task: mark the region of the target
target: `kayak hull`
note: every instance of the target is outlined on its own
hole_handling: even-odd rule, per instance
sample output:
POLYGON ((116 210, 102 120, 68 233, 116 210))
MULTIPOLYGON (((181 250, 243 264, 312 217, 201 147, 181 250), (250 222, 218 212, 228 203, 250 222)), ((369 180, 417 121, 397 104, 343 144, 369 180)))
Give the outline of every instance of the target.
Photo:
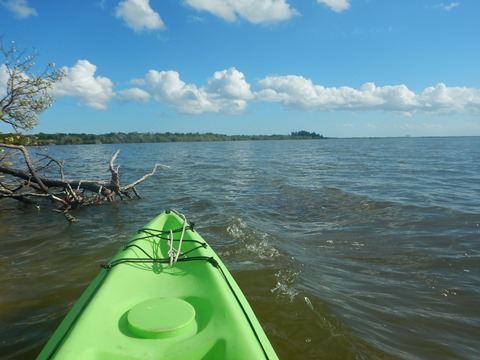
POLYGON ((231 275, 218 257, 205 241, 186 221, 182 215, 172 210, 167 210, 151 221, 130 240, 105 266, 76 303, 40 354, 38 359, 209 359, 277 359, 276 354, 246 299, 231 275))

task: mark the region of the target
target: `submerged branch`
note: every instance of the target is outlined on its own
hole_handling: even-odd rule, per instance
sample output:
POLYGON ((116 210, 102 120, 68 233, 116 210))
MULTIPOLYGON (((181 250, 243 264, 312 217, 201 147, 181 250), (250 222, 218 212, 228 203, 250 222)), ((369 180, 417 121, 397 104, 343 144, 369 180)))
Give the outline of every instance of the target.
POLYGON ((114 201, 117 195, 122 201, 124 197, 132 200, 134 196, 140 199, 136 186, 154 174, 159 166, 169 169, 167 165, 155 164, 152 170, 135 181, 125 186, 120 185, 119 165, 115 167, 115 162, 121 150, 116 151, 110 160, 108 170, 111 174, 109 181, 83 180, 66 180, 64 174, 64 163, 46 154, 41 160, 47 163, 36 168, 30 157, 26 147, 20 145, 0 144, 0 146, 17 152, 21 154, 26 165, 26 169, 13 168, 10 163, 0 160, 0 198, 9 198, 39 206, 39 200, 46 199, 61 204, 61 210, 70 221, 75 220, 69 212, 84 206, 114 201), (51 165, 57 165, 60 172, 60 179, 54 179, 38 175, 38 170, 43 171, 51 165), (12 180, 8 183, 2 179, 5 178, 12 180), (133 192, 133 196, 129 192, 133 192))
MULTIPOLYGON (((122 187, 121 188, 122 191, 127 191, 131 189, 135 189, 134 187, 148 178, 154 175, 156 171, 159 166, 165 168, 169 169, 170 167, 166 165, 156 163, 151 172, 146 174, 142 177, 134 182, 126 186, 122 187)), ((133 191, 136 192, 136 190, 133 191)))

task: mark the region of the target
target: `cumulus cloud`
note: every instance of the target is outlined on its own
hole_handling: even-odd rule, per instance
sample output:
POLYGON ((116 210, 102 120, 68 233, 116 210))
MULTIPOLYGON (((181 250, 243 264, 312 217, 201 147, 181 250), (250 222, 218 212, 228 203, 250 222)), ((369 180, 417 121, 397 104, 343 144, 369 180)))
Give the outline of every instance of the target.
POLYGON ((233 99, 237 98, 238 99, 247 100, 252 98, 252 94, 250 88, 250 84, 247 83, 243 73, 232 67, 226 70, 218 71, 214 73, 212 77, 208 80, 208 84, 206 88, 206 91, 211 94, 215 94, 217 96, 233 99))
MULTIPOLYGON (((253 90, 242 72, 233 67, 228 69, 217 71, 206 80, 206 85, 200 86, 184 82, 178 72, 172 70, 166 71, 149 70, 143 78, 132 79, 129 83, 131 87, 114 93, 112 83, 108 78, 95 76, 96 66, 85 60, 79 60, 72 68, 64 68, 67 77, 55 86, 54 93, 58 96, 76 96, 87 106, 97 109, 106 109, 108 102, 114 98, 121 102, 133 101, 143 105, 151 100, 174 109, 178 112, 186 114, 221 113, 237 114, 246 110, 250 102, 278 103, 288 108, 303 111, 335 111, 348 110, 357 111, 380 110, 406 115, 411 115, 418 112, 437 113, 480 114, 480 88, 450 87, 441 83, 416 93, 403 84, 378 86, 370 81, 357 88, 347 86, 327 87, 315 83, 310 79, 298 75, 268 76, 256 82, 253 90)), ((4 65, 0 65, 0 96, 4 90, 7 78, 4 65)))
POLYGON ((5 1, 0 1, 0 5, 2 5, 10 11, 17 17, 20 18, 27 18, 31 16, 36 16, 38 15, 37 11, 28 4, 27 0, 9 0, 5 1))
POLYGON ((148 92, 142 89, 138 88, 132 88, 128 89, 119 91, 118 96, 118 100, 121 102, 127 102, 132 101, 136 102, 140 104, 144 104, 148 102, 150 100, 151 96, 148 92))
POLYGON ((80 98, 85 105, 92 108, 102 110, 107 108, 107 103, 116 95, 112 89, 113 85, 110 79, 98 76, 95 78, 96 66, 85 60, 80 60, 71 68, 65 67, 63 69, 66 74, 65 78, 59 83, 57 83, 54 89, 54 94, 57 96, 71 96, 80 98))
POLYGON ((424 110, 432 110, 436 112, 442 112, 446 113, 453 112, 468 113, 466 112, 476 113, 480 113, 480 89, 461 87, 447 87, 444 83, 440 83, 435 86, 426 88, 423 92, 418 95, 418 99, 424 110))
POLYGON ((178 112, 188 114, 200 114, 209 112, 218 113, 238 113, 244 111, 247 106, 247 101, 254 97, 247 82, 243 74, 234 68, 215 72, 208 80, 206 87, 198 87, 193 84, 188 84, 181 80, 178 72, 174 71, 162 71, 150 70, 145 77, 145 86, 146 90, 154 100, 162 104, 175 108, 178 112))
POLYGON ((254 24, 265 23, 273 23, 287 20, 298 14, 296 10, 290 7, 286 0, 186 0, 186 4, 200 11, 206 11, 227 21, 234 21, 238 18, 242 18, 254 24))
POLYGON ((142 86, 145 85, 145 79, 141 78, 137 78, 135 79, 131 79, 129 82, 130 85, 142 86))
POLYGON ((175 71, 163 71, 159 72, 155 70, 150 70, 145 77, 147 89, 152 95, 157 102, 171 106, 181 113, 198 114, 204 112, 214 111, 212 104, 208 101, 204 92, 200 90, 194 85, 187 84, 180 80, 180 75, 175 71))
POLYGON ((378 110, 393 111, 405 114, 411 114, 418 111, 441 113, 449 112, 480 113, 480 89, 461 87, 448 87, 444 84, 438 84, 433 87, 426 88, 422 93, 416 94, 404 85, 383 86, 379 87, 372 83, 366 83, 359 89, 348 87, 324 87, 320 85, 315 85, 312 81, 301 76, 291 75, 287 76, 268 76, 257 83, 256 101, 281 103, 290 108, 309 111, 348 110, 378 110))
POLYGON ((164 24, 159 14, 157 13, 150 7, 149 0, 123 0, 117 5, 115 12, 116 17, 124 20, 130 28, 137 32, 144 30, 149 31, 162 29, 164 28, 164 24))
POLYGON ((337 12, 341 12, 345 10, 349 9, 350 5, 349 0, 317 0, 317 3, 322 4, 328 7, 334 11, 337 12))
POLYGON ((377 89, 373 83, 367 83, 359 90, 348 87, 331 88, 327 88, 320 85, 314 85, 312 81, 301 76, 291 75, 287 76, 270 76, 257 82, 257 87, 259 90, 256 94, 258 100, 270 102, 279 102, 284 104, 289 107, 308 111, 323 110, 328 110, 356 108, 367 108, 381 105, 383 101, 381 97, 377 93, 377 89))

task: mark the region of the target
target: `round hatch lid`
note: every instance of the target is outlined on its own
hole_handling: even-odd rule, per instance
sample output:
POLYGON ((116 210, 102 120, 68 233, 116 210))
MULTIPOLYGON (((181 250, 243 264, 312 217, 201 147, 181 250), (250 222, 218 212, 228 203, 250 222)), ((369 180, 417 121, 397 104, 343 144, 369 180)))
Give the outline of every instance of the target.
POLYGON ((154 298, 142 302, 133 307, 128 313, 127 317, 129 329, 136 335, 145 338, 167 338, 181 335, 190 331, 195 325, 195 309, 191 304, 181 299, 175 298, 154 298))

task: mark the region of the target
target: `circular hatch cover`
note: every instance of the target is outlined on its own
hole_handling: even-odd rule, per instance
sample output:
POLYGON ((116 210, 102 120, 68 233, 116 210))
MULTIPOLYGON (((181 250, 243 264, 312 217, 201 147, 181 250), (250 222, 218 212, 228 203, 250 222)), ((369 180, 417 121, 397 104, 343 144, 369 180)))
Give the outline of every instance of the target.
POLYGON ((176 298, 154 298, 142 302, 133 307, 128 313, 127 317, 128 321, 128 327, 134 334, 143 338, 168 338, 181 335, 186 333, 194 327, 195 323, 195 309, 189 302, 176 298))

